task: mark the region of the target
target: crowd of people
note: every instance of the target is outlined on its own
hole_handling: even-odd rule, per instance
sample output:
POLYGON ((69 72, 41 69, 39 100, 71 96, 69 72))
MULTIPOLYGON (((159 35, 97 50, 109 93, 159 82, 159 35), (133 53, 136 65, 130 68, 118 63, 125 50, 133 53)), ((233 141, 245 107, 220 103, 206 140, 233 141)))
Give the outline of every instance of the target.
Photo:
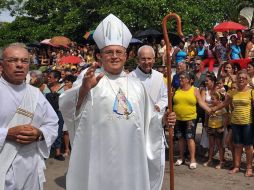
MULTIPOLYGON (((231 174, 239 172, 240 168, 242 152, 246 153, 246 169, 245 176, 252 176, 253 148, 254 133, 253 130, 253 80, 254 63, 253 56, 254 49, 253 42, 253 33, 243 37, 243 33, 239 30, 236 34, 229 35, 223 32, 222 37, 216 39, 210 32, 204 36, 200 36, 197 32, 197 36, 191 39, 190 44, 185 52, 183 43, 172 51, 172 59, 176 64, 176 73, 173 77, 172 83, 174 94, 173 101, 173 105, 177 120, 175 128, 175 137, 178 141, 180 154, 178 159, 175 164, 177 166, 183 164, 185 160, 184 150, 185 150, 184 142, 187 141, 191 162, 195 161, 195 136, 197 123, 201 117, 203 129, 200 145, 204 148, 209 149, 208 161, 202 164, 205 166, 211 166, 213 161, 213 157, 217 149, 219 152, 219 164, 214 167, 218 169, 224 167, 226 161, 224 157, 226 147, 232 151, 233 164, 229 172, 231 174), (209 107, 204 107, 203 102, 209 107), (207 64, 208 68, 204 68, 207 64), (217 64, 217 68, 213 67, 217 64), (199 91, 197 94, 195 90, 199 91)), ((195 164, 192 168, 197 168, 195 164)))
POLYGON ((253 176, 253 157, 254 131, 253 127, 254 83, 254 33, 239 31, 235 34, 209 32, 204 35, 197 29, 193 35, 181 40, 177 46, 171 48, 170 57, 175 71, 172 76, 173 112, 169 113, 167 109, 167 97, 166 46, 163 38, 160 44, 152 43, 129 47, 131 35, 127 27, 116 16, 110 15, 97 27, 94 33, 94 39, 97 45, 87 45, 80 47, 73 43, 70 49, 49 48, 40 50, 31 49, 29 55, 25 45, 18 43, 12 44, 3 49, 1 60, 1 97, 8 100, 0 110, 2 114, 1 120, 4 124, 0 129, 0 160, 8 160, 8 166, 0 168, 6 175, 0 181, 0 186, 10 189, 20 186, 28 186, 33 183, 33 189, 42 189, 42 173, 37 174, 29 178, 29 172, 33 173, 32 168, 24 178, 18 169, 29 162, 33 162, 42 172, 43 166, 43 159, 48 157, 51 144, 55 159, 64 161, 66 156, 71 156, 67 177, 67 189, 108 189, 157 189, 161 188, 165 164, 165 131, 170 127, 174 126, 174 140, 178 142, 179 158, 175 161, 175 166, 180 166, 189 158, 190 162, 189 169, 196 169, 198 165, 196 159, 196 128, 201 118, 202 132, 200 146, 208 150, 208 158, 203 166, 211 166, 217 149, 219 153, 219 163, 214 167, 219 170, 225 166, 225 148, 229 149, 232 153, 233 164, 229 171, 230 175, 240 171, 241 157, 242 153, 246 153, 246 166, 245 177, 253 176), (111 32, 105 36, 102 25, 109 21, 122 26, 120 39, 108 35, 117 35, 114 27, 110 28, 111 32), (60 64, 61 57, 70 55, 77 56, 82 61, 78 64, 60 64), (136 58, 137 64, 136 68, 124 68, 125 60, 136 58), (24 155, 29 153, 34 156, 29 160, 24 159, 24 155), (29 85, 36 87, 41 93, 32 98, 38 92, 29 85), (9 147, 13 156, 7 159, 9 147), (23 180, 13 180, 14 175, 19 176, 23 180), (19 113, 25 115, 28 119, 19 118, 19 113), (27 89, 31 88, 31 97, 27 95, 27 89), (154 68, 155 62, 161 62, 160 66, 154 68), (30 62, 33 69, 28 72, 30 62), (40 148, 35 147, 39 142, 40 148), (33 149, 36 154, 28 150, 33 149), (25 96, 26 102, 21 98, 25 96), (12 102, 11 107, 7 102, 12 102), (114 181, 114 176, 119 181, 114 181), (94 182, 99 178, 100 182, 94 182))

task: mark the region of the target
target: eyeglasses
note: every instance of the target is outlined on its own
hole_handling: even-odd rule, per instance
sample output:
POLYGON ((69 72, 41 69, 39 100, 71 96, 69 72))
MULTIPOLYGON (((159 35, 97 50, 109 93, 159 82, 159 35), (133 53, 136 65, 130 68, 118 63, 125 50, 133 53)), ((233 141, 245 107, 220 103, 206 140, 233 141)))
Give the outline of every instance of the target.
POLYGON ((119 57, 125 55, 126 52, 124 51, 118 50, 114 51, 110 50, 105 50, 107 51, 103 51, 102 53, 108 56, 113 57, 114 56, 119 57))
POLYGON ((1 59, 3 60, 10 64, 17 64, 20 60, 21 63, 25 65, 28 64, 29 64, 29 60, 26 58, 18 58, 10 57, 12 58, 1 59))
POLYGON ((239 77, 236 79, 241 80, 246 80, 248 78, 246 77, 239 77))

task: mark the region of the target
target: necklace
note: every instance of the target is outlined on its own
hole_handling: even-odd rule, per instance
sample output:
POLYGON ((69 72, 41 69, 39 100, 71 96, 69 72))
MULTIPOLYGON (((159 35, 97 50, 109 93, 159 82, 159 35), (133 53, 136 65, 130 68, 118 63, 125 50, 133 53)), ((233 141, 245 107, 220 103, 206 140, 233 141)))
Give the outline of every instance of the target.
MULTIPOLYGON (((118 96, 118 93, 116 93, 110 81, 109 80, 108 76, 106 74, 104 75, 110 86, 110 87, 118 100, 118 102, 121 107, 124 111, 124 114, 127 121, 129 119, 129 115, 131 114, 128 110, 128 77, 126 74, 126 96, 127 94, 126 98, 125 96, 126 102, 125 104, 123 101, 122 102, 118 96)), ((124 94, 122 90, 121 89, 120 87, 119 90, 120 93, 120 89, 121 90, 123 94, 124 94)))

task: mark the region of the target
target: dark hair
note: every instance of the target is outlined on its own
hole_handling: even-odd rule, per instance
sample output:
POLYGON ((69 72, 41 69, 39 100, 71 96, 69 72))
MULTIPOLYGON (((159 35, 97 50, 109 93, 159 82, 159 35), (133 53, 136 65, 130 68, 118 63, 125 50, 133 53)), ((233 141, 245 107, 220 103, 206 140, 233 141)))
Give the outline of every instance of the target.
POLYGON ((212 81, 213 81, 215 84, 217 80, 215 74, 213 72, 209 72, 209 70, 206 74, 206 78, 207 77, 212 81))
POLYGON ((71 69, 69 68, 65 68, 64 71, 67 72, 71 72, 71 69))
POLYGON ((198 40, 198 44, 199 43, 201 42, 204 46, 205 42, 203 39, 202 39, 198 40))
POLYGON ((48 73, 51 74, 54 76, 55 79, 56 77, 58 80, 59 81, 61 77, 61 72, 56 70, 53 70, 48 73))
POLYGON ((233 70, 233 64, 229 62, 225 62, 223 65, 223 69, 225 70, 226 65, 231 65, 231 66, 233 70))
POLYGON ((234 71, 236 68, 238 72, 239 70, 240 72, 241 68, 240 65, 236 63, 232 65, 234 66, 232 67, 234 71))
POLYGON ((96 46, 95 45, 94 52, 94 57, 95 61, 99 61, 97 55, 98 54, 100 53, 100 49, 96 46))
POLYGON ((194 59, 194 61, 202 61, 202 58, 198 56, 197 55, 194 59))
POLYGON ((186 71, 182 73, 178 76, 182 76, 180 75, 184 76, 189 80, 190 80, 194 79, 194 75, 186 71))
POLYGON ((72 75, 67 75, 63 80, 64 82, 69 81, 73 83, 76 81, 77 77, 72 75))
POLYGON ((220 41, 224 41, 222 40, 228 41, 227 37, 220 37, 220 41))
POLYGON ((205 39, 209 38, 214 41, 215 39, 215 34, 212 32, 207 32, 205 35, 205 39))
POLYGON ((250 34, 249 41, 250 41, 254 38, 254 34, 250 34))

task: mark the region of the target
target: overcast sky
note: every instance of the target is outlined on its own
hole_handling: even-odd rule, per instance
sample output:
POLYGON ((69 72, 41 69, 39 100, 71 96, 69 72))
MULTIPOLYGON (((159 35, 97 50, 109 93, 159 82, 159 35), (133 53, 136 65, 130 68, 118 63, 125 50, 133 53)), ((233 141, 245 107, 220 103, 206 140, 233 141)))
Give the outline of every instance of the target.
POLYGON ((8 11, 1 11, 0 16, 0 22, 12 22, 14 19, 14 17, 11 17, 8 11))

